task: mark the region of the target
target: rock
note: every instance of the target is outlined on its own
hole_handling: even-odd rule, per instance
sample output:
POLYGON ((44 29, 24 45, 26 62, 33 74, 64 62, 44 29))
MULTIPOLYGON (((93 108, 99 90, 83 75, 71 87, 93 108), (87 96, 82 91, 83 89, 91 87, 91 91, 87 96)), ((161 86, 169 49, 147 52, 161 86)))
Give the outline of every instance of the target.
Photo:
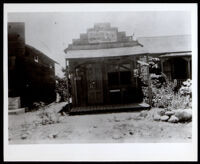
POLYGON ((97 128, 96 124, 95 126, 94 124, 93 128, 97 128))
POLYGON ((162 121, 167 121, 169 118, 169 116, 165 115, 163 116, 161 116, 160 119, 162 121))
POLYGON ((171 111, 167 111, 166 110, 165 115, 170 116, 175 114, 175 112, 171 111))
POLYGON ((59 135, 55 134, 54 133, 53 138, 57 138, 57 136, 59 135))
POLYGON ((116 122, 120 122, 120 120, 115 117, 114 118, 115 123, 116 122))
POLYGON ((165 110, 163 109, 157 112, 157 114, 161 116, 164 116, 165 114, 165 110))
POLYGON ((57 138, 58 134, 51 134, 47 137, 52 138, 57 138))
POLYGON ((28 137, 27 134, 22 134, 21 137, 21 139, 26 139, 28 137))
POLYGON ((176 116, 172 115, 168 121, 169 122, 173 123, 177 123, 179 120, 176 116))
POLYGON ((138 116, 133 119, 135 120, 142 120, 143 117, 138 116))
POLYGON ((156 114, 153 116, 154 121, 160 121, 160 115, 156 114))
POLYGON ((122 138, 122 136, 118 134, 113 134, 112 138, 114 139, 118 139, 122 138))
POLYGON ((129 134, 132 135, 133 135, 133 132, 130 131, 129 134))
POLYGON ((133 117, 129 117, 125 120, 131 120, 132 118, 133 117))
POLYGON ((175 115, 179 120, 181 122, 185 122, 193 120, 192 119, 192 112, 188 110, 177 110, 175 114, 175 115))
POLYGON ((27 131, 26 134, 29 135, 31 134, 31 131, 27 131))
POLYGON ((147 117, 148 113, 148 111, 141 111, 139 115, 141 117, 145 117, 143 118, 147 117))

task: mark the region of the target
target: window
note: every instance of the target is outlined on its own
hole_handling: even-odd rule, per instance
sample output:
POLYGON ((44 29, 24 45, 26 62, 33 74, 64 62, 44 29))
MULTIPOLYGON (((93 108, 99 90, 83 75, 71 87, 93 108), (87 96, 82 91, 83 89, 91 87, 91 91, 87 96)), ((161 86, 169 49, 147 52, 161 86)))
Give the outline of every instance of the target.
POLYGON ((38 63, 38 56, 34 56, 34 61, 38 63))
POLYGON ((131 72, 130 71, 126 71, 124 72, 120 72, 120 83, 124 85, 131 84, 131 72))
POLYGON ((117 72, 112 72, 108 73, 108 83, 110 86, 115 85, 119 85, 119 73, 117 72))
POLYGON ((108 75, 108 84, 109 86, 122 85, 127 85, 131 84, 131 77, 130 64, 119 64, 121 65, 116 64, 115 65, 111 65, 109 66, 108 75))

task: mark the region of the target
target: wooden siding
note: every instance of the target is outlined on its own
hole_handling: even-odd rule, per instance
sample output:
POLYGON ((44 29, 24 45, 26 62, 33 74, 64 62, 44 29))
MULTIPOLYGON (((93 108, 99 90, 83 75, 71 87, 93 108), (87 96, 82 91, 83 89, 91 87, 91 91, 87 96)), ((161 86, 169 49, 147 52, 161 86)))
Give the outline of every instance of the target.
MULTIPOLYGON (((139 85, 137 77, 134 77, 133 69, 136 69, 136 64, 135 57, 131 56, 130 57, 116 58, 101 58, 95 59, 69 60, 70 73, 72 76, 71 80, 72 84, 72 102, 75 107, 82 106, 95 105, 115 104, 139 102, 143 99, 141 91, 141 87, 139 85), (113 86, 108 84, 109 82, 108 76, 109 70, 109 66, 114 65, 118 66, 124 70, 123 66, 128 64, 130 65, 129 71, 125 70, 121 72, 130 72, 130 83, 126 84, 121 83, 121 84, 113 86), (112 90, 116 90, 117 89, 119 90, 120 100, 119 102, 111 102, 111 94, 112 90), (128 100, 129 94, 132 99, 128 100)), ((120 70, 118 70, 119 77, 120 79, 120 70)), ((122 73, 123 76, 126 76, 126 73, 122 73)), ((114 93, 114 97, 116 96, 114 93)))

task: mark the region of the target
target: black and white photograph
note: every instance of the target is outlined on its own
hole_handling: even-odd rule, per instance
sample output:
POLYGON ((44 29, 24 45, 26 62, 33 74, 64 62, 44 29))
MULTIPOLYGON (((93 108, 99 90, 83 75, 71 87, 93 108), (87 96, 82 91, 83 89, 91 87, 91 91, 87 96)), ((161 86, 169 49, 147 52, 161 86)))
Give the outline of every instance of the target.
MULTIPOLYGON (((182 158, 195 160, 195 147, 197 139, 197 39, 196 11, 197 7, 193 4, 183 5, 169 5, 166 10, 165 4, 122 4, 104 4, 79 4, 79 6, 71 4, 56 5, 38 4, 4 4, 4 88, 4 96, 5 100, 4 107, 4 144, 11 148, 10 154, 14 153, 15 147, 33 146, 36 152, 36 146, 51 146, 62 145, 62 150, 74 152, 73 145, 82 145, 80 158, 85 159, 93 158, 82 155, 87 152, 87 146, 97 145, 101 146, 107 145, 106 149, 111 145, 127 145, 130 152, 142 153, 138 145, 146 146, 150 144, 156 146, 164 144, 167 148, 160 146, 152 151, 176 152, 172 159, 182 158), (180 144, 174 149, 173 144, 180 144), (184 147, 181 144, 189 145, 184 147), (182 156, 187 153, 186 157, 182 156)), ((139 159, 137 160, 155 159, 141 154, 129 159, 139 159)), ((33 155, 27 152, 26 160, 33 155)), ((9 159, 17 159, 17 155, 15 155, 9 159)), ((123 156, 118 152, 115 156, 123 156)), ((76 160, 74 156, 68 158, 76 160)))

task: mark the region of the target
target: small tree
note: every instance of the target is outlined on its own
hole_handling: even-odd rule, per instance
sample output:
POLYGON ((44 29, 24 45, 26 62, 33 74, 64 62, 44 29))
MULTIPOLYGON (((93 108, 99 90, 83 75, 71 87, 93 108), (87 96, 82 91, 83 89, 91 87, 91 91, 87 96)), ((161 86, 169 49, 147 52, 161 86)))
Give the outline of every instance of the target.
POLYGON ((65 77, 61 78, 57 76, 56 77, 56 92, 60 95, 61 99, 60 100, 61 102, 65 101, 69 101, 67 100, 71 97, 72 93, 72 88, 70 80, 70 78, 66 76, 66 69, 62 68, 62 71, 65 73, 65 77))

